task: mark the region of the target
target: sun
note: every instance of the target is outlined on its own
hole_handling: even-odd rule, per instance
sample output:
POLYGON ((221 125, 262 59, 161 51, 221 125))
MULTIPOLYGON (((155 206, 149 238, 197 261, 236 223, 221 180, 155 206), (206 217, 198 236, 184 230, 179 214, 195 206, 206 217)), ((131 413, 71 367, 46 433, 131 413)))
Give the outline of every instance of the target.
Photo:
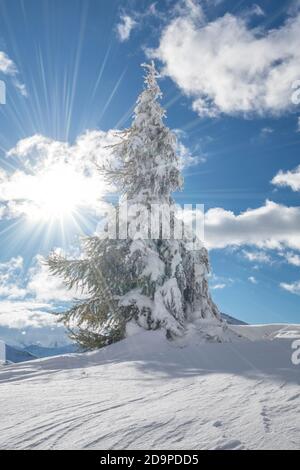
POLYGON ((6 228, 7 244, 13 246, 26 246, 28 253, 32 250, 43 250, 57 246, 66 247, 73 243, 77 236, 83 236, 93 233, 105 210, 106 185, 103 179, 93 167, 89 167, 86 161, 73 159, 62 158, 58 161, 48 161, 41 158, 32 165, 27 160, 24 169, 15 171, 4 188, 3 194, 10 203, 7 208, 13 216, 11 224, 6 228))
POLYGON ((45 211, 45 216, 56 217, 60 217, 73 212, 80 203, 80 191, 82 184, 80 176, 70 169, 62 166, 57 166, 41 175, 33 189, 32 200, 39 208, 45 211))
POLYGON ((30 208, 27 212, 28 218, 32 220, 42 220, 66 219, 73 216, 82 207, 95 196, 95 190, 93 181, 74 169, 71 165, 63 164, 57 164, 40 172, 26 182, 27 186, 26 194, 27 198, 30 202, 30 208))

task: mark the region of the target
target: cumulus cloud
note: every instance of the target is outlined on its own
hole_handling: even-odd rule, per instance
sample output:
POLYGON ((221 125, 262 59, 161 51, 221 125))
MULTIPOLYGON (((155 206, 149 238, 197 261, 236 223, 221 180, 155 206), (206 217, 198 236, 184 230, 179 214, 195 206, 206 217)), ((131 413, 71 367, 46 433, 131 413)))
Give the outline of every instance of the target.
POLYGON ((293 170, 285 172, 281 170, 279 172, 272 180, 271 183, 274 185, 281 187, 289 187, 294 191, 300 191, 300 165, 293 170))
POLYGON ((9 343, 19 345, 28 345, 34 343, 38 343, 44 346, 53 346, 65 344, 69 342, 65 332, 65 328, 60 324, 58 324, 55 315, 44 310, 49 306, 45 304, 32 301, 14 301, 4 300, 0 302, 0 335, 1 339, 9 343))
POLYGON ((181 169, 186 168, 197 165, 201 163, 206 163, 206 156, 202 152, 198 152, 195 154, 191 152, 190 148, 183 143, 186 137, 186 133, 179 129, 174 129, 173 131, 177 137, 177 146, 176 150, 178 155, 181 169))
POLYGON ((23 286, 22 271, 23 273, 23 259, 20 255, 12 258, 6 262, 0 263, 0 297, 5 297, 9 299, 15 299, 24 298, 26 294, 26 291, 23 286))
POLYGON ((300 281, 296 281, 292 283, 280 283, 280 287, 285 290, 293 294, 300 295, 300 281))
POLYGON ((253 251, 243 250, 242 253, 243 255, 248 261, 258 263, 266 263, 268 264, 272 262, 270 255, 268 254, 264 251, 253 251))
POLYGON ((50 274, 45 258, 38 254, 33 260, 31 267, 26 272, 22 256, 13 257, 7 261, 0 264, 0 298, 4 298, 7 300, 17 300, 28 301, 31 308, 34 302, 47 302, 47 306, 50 308, 52 302, 67 302, 73 299, 81 296, 81 292, 78 293, 75 289, 71 290, 67 289, 59 278, 50 274))
POLYGON ((278 115, 287 111, 293 106, 291 99, 292 85, 300 77, 300 44, 299 40, 300 18, 300 11, 294 12, 293 16, 288 16, 283 24, 271 29, 253 28, 248 15, 236 16, 228 13, 212 21, 207 20, 200 5, 195 2, 184 2, 179 14, 168 23, 163 29, 157 49, 150 51, 150 55, 162 61, 164 73, 174 80, 187 96, 192 97, 194 110, 201 116, 213 117, 223 113, 231 115, 241 114, 248 115, 278 115))
POLYGON ((70 301, 76 297, 77 293, 76 291, 67 289, 59 278, 52 275, 49 270, 44 258, 39 255, 37 255, 34 266, 29 271, 29 280, 26 287, 28 295, 32 295, 37 301, 54 301, 56 302, 61 301, 65 302, 70 301))
POLYGON ((11 302, 1 301, 0 321, 0 325, 12 328, 24 329, 25 328, 32 327, 55 326, 56 324, 56 319, 54 315, 41 309, 47 308, 47 304, 39 303, 31 301, 19 301, 11 302))
POLYGON ((2 51, 0 51, 0 72, 1 72, 6 75, 14 75, 17 73, 17 69, 14 63, 7 55, 7 54, 2 51))
POLYGON ((1 73, 12 78, 13 83, 23 96, 27 96, 27 93, 25 85, 19 81, 18 76, 18 70, 15 64, 8 56, 5 52, 1 51, 0 52, 0 73, 1 73))
MULTIPOLYGON (((160 2, 153 1, 155 2, 149 4, 148 6, 144 5, 142 9, 130 10, 130 14, 122 9, 116 29, 117 36, 120 42, 124 42, 129 39, 131 34, 134 29, 139 27, 141 30, 144 24, 147 28, 149 25, 149 18, 156 19, 165 24, 166 19, 165 12, 161 8, 160 2)), ((176 10, 178 6, 174 5, 174 9, 176 10)), ((150 25, 153 29, 156 26, 150 25)))
POLYGON ((132 31, 137 24, 137 23, 132 17, 127 14, 123 14, 120 18, 120 22, 118 23, 117 28, 116 27, 118 37, 121 42, 128 40, 132 31))
MULTIPOLYGON (((21 140, 11 149, 7 153, 7 157, 15 170, 6 171, 0 168, 0 218, 14 218, 25 216, 32 220, 42 220, 49 221, 49 218, 60 217, 62 212, 65 208, 64 217, 71 217, 77 212, 86 211, 92 215, 103 215, 107 208, 104 198, 105 193, 114 189, 107 184, 99 171, 98 166, 110 160, 112 153, 110 146, 120 141, 117 130, 110 130, 106 132, 98 130, 90 130, 79 136, 73 145, 66 142, 54 140, 42 135, 35 135, 21 140)), ((206 157, 202 155, 194 155, 182 141, 177 133, 178 138, 177 147, 181 168, 203 163, 206 157)))
POLYGON ((249 282, 253 284, 257 284, 258 283, 257 279, 253 276, 249 276, 251 277, 248 277, 249 282))
POLYGON ((300 267, 300 255, 294 252, 287 252, 281 254, 287 262, 289 264, 298 267, 300 267))
POLYGON ((24 268, 23 258, 19 256, 12 258, 6 262, 0 264, 0 338, 8 342, 21 345, 38 342, 45 346, 52 346, 69 342, 65 329, 62 325, 58 323, 54 313, 59 309, 60 302, 65 305, 76 296, 76 292, 68 290, 58 278, 51 276, 42 256, 38 256, 33 260, 33 265, 27 272, 24 268))
POLYGON ((116 134, 112 131, 105 132, 96 130, 87 132, 80 136, 72 146, 66 142, 57 141, 41 135, 36 135, 20 140, 6 155, 17 168, 13 171, 0 171, 0 203, 2 203, 2 216, 11 217, 18 217, 22 215, 32 218, 50 218, 55 210, 62 210, 63 205, 68 205, 68 214, 74 209, 85 209, 97 214, 103 206, 102 197, 107 187, 97 168, 97 164, 101 164, 109 158, 112 151, 106 147, 116 142, 116 134))
POLYGON ((242 255, 250 261, 263 262, 273 262, 266 250, 278 250, 278 254, 282 254, 286 249, 295 250, 300 250, 300 206, 290 207, 267 200, 263 206, 253 209, 248 209, 238 214, 222 208, 212 208, 204 213, 204 206, 200 205, 195 206, 189 205, 185 205, 183 211, 178 211, 177 217, 183 218, 186 224, 190 224, 196 220, 198 237, 208 249, 213 249, 236 248, 243 247, 242 255), (253 250, 254 247, 261 250, 253 250), (252 250, 246 249, 251 247, 252 250))
POLYGON ((298 250, 300 249, 300 207, 289 207, 267 200, 264 206, 254 209, 249 209, 237 215, 230 211, 219 208, 210 209, 206 212, 204 229, 205 233, 205 244, 210 248, 223 248, 231 246, 235 246, 252 245, 260 248, 281 249, 285 247, 298 250))

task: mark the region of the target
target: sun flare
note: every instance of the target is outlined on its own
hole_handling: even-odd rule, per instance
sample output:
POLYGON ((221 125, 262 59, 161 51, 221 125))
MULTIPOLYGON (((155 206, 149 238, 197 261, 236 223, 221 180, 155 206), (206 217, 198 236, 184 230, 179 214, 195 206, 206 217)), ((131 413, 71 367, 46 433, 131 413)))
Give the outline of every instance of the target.
POLYGON ((71 169, 70 169, 59 166, 53 168, 41 175, 32 189, 31 199, 40 210, 44 211, 46 217, 58 217, 65 216, 73 212, 80 206, 81 200, 81 192, 83 183, 82 178, 71 169))
POLYGON ((45 169, 39 173, 30 177, 24 182, 23 193, 26 193, 27 199, 30 203, 30 208, 26 213, 27 219, 44 221, 42 220, 57 219, 61 220, 71 217, 83 207, 94 197, 96 200, 96 190, 95 183, 92 178, 88 178, 74 169, 71 165, 63 164, 59 164, 49 168, 45 169))

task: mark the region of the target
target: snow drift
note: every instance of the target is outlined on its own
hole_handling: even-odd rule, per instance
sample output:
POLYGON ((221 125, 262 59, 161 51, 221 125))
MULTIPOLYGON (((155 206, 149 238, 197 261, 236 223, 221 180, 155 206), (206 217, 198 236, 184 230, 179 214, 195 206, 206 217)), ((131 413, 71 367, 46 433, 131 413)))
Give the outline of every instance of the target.
POLYGON ((0 449, 241 449, 295 449, 299 447, 300 437, 299 415, 300 411, 300 367, 291 363, 291 345, 293 338, 300 337, 300 325, 267 325, 263 326, 234 326, 245 336, 257 339, 229 343, 205 343, 194 341, 184 347, 164 339, 162 331, 144 331, 98 351, 82 354, 72 354, 43 359, 0 368, 0 449))

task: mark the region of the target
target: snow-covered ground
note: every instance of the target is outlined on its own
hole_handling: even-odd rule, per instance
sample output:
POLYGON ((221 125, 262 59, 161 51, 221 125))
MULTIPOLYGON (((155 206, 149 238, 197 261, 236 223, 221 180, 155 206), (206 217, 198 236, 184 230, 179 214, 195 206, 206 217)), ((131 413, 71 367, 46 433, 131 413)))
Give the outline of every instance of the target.
POLYGON ((96 352, 53 357, 0 368, 0 448, 27 449, 251 449, 295 449, 300 447, 300 366, 293 365, 291 360, 293 339, 300 338, 300 325, 278 325, 250 326, 233 326, 236 331, 248 337, 248 341, 217 344, 197 344, 196 338, 188 345, 181 347, 165 340, 160 332, 144 332, 96 352))

